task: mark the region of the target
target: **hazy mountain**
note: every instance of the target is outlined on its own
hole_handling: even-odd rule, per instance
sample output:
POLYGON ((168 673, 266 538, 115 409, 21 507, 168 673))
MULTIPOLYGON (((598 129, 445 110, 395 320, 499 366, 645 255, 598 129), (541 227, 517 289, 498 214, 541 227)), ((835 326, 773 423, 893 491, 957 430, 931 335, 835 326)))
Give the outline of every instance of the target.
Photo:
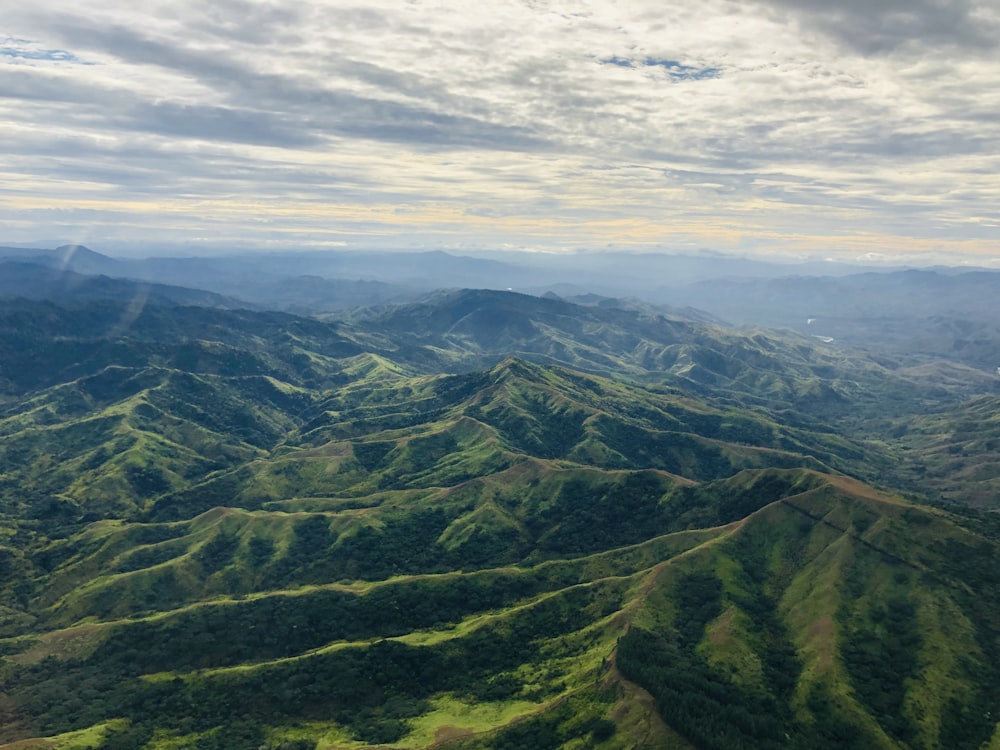
MULTIPOLYGON (((308 275, 314 264, 270 258, 266 263, 244 257, 225 259, 188 258, 114 259, 80 246, 69 246, 51 251, 0 247, 0 258, 9 259, 0 266, 0 293, 16 294, 20 284, 26 285, 22 296, 60 300, 99 296, 119 297, 127 293, 125 287, 108 290, 109 279, 86 281, 87 276, 112 277, 117 280, 141 281, 162 292, 171 284, 170 298, 178 303, 263 308, 310 314, 381 303, 412 293, 407 288, 378 281, 308 275), (196 290, 210 290, 216 297, 215 302, 208 293, 198 297, 196 290), (50 269, 47 274, 41 268, 50 269)), ((337 269, 325 268, 330 272, 335 274, 337 269)))
POLYGON ((124 268, 121 261, 96 252, 82 245, 65 245, 52 249, 0 247, 0 258, 27 263, 39 264, 65 271, 72 271, 83 274, 118 276, 124 275, 124 268))
POLYGON ((130 297, 136 305, 190 305, 233 308, 246 307, 249 303, 211 292, 183 287, 82 274, 72 271, 21 261, 0 261, 0 298, 22 298, 54 301, 65 304, 78 304, 102 300, 115 302, 130 297))
POLYGON ((802 324, 807 317, 841 319, 929 317, 935 315, 965 316, 975 319, 996 315, 1000 307, 997 293, 1000 288, 1000 273, 985 271, 946 274, 929 270, 907 270, 888 273, 867 273, 838 277, 798 276, 761 280, 712 280, 689 285, 672 293, 674 298, 691 305, 696 299, 709 309, 732 320, 777 324, 802 324))
POLYGON ((591 293, 612 298, 632 297, 650 303, 703 310, 729 322, 786 327, 822 337, 844 338, 854 345, 912 348, 915 341, 905 333, 906 322, 936 317, 991 323, 998 318, 1000 273, 973 269, 878 269, 826 262, 774 263, 726 256, 617 253, 579 253, 572 256, 519 252, 471 257, 440 252, 338 251, 243 253, 206 257, 111 258, 81 246, 66 246, 52 250, 0 248, 0 256, 64 270, 202 289, 242 300, 248 305, 309 315, 410 299, 431 291, 446 288, 510 289, 540 296, 550 291, 562 297, 581 297, 591 293))

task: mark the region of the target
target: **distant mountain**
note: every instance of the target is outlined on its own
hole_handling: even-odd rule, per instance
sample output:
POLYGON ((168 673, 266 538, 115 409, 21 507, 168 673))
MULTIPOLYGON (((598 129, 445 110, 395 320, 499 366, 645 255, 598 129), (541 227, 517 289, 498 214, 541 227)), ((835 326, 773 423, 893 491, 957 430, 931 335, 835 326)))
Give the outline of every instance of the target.
POLYGON ((93 251, 83 245, 65 245, 51 250, 47 249, 0 247, 0 258, 27 263, 39 264, 66 271, 72 271, 83 274, 116 276, 123 269, 120 262, 112 258, 93 251))
POLYGON ((210 292, 168 285, 89 275, 23 261, 0 260, 0 297, 50 300, 71 305, 103 300, 115 302, 129 297, 141 305, 192 305, 206 307, 224 307, 233 308, 246 307, 247 303, 239 300, 210 292))
POLYGON ((674 288, 661 297, 673 304, 695 305, 731 322, 781 327, 883 350, 955 357, 979 365, 980 359, 970 359, 949 344, 968 337, 941 330, 942 324, 995 326, 1000 317, 1000 272, 985 271, 951 272, 924 270, 908 270, 889 273, 867 273, 839 277, 799 276, 771 279, 717 279, 674 288), (927 325, 940 331, 936 342, 927 325))
POLYGON ((754 319, 756 323, 789 322, 797 318, 820 318, 907 317, 941 315, 964 315, 976 319, 996 314, 1000 308, 997 292, 1000 288, 1000 272, 974 272, 947 274, 931 271, 908 270, 891 273, 867 273, 835 278, 798 276, 764 280, 716 280, 692 285, 675 295, 690 304, 699 299, 719 311, 726 309, 730 320, 754 319), (771 320, 762 320, 767 315, 771 320))
MULTIPOLYGON (((313 314, 377 304, 414 294, 408 287, 374 280, 379 274, 366 273, 365 267, 350 269, 351 278, 341 278, 340 264, 309 257, 270 257, 240 256, 233 258, 184 258, 116 259, 96 253, 82 246, 66 246, 51 250, 0 248, 0 258, 21 265, 20 269, 0 267, 0 289, 16 289, 17 279, 30 275, 24 264, 31 264, 67 274, 67 288, 83 286, 80 276, 106 276, 121 281, 128 280, 173 287, 172 295, 178 298, 180 288, 187 289, 192 304, 213 305, 207 291, 199 302, 196 293, 207 289, 219 300, 228 300, 226 305, 280 310, 305 314, 313 314), (316 275, 317 269, 333 277, 316 275), (3 275, 12 277, 5 282, 3 275)), ((47 292, 38 291, 24 296, 51 298, 47 292)), ((33 279, 29 288, 40 287, 33 279)))
MULTIPOLYGON (((642 289, 640 296, 646 297, 648 293, 716 279, 768 279, 808 275, 837 277, 870 271, 871 267, 861 265, 820 261, 796 262, 775 262, 714 253, 695 254, 671 253, 596 252, 583 252, 570 255, 546 254, 495 254, 497 258, 516 258, 523 264, 545 271, 558 272, 591 282, 604 280, 605 288, 619 295, 631 293, 627 289, 642 289)), ((889 272, 900 270, 896 267, 884 267, 880 271, 889 272)))
POLYGON ((730 322, 794 328, 806 332, 807 319, 817 319, 809 332, 828 337, 849 336, 852 344, 864 344, 879 333, 878 320, 910 320, 939 316, 986 322, 996 320, 1000 273, 979 269, 877 269, 825 262, 777 263, 727 256, 705 255, 610 253, 582 253, 566 255, 515 252, 466 256, 440 252, 340 251, 235 253, 210 257, 111 258, 75 244, 51 250, 0 248, 0 257, 86 274, 123 278, 202 289, 247 301, 254 306, 306 314, 317 314, 414 298, 431 291, 450 288, 483 288, 541 295, 551 291, 561 297, 581 297, 589 294, 700 309, 730 322))

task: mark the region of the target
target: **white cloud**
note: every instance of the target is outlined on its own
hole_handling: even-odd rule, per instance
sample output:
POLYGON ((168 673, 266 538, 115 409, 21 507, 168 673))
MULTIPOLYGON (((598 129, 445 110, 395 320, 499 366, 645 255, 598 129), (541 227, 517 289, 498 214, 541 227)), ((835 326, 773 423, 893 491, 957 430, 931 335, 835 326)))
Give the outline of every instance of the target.
POLYGON ((37 0, 7 15, 9 40, 0 45, 0 113, 6 144, 0 155, 0 231, 8 242, 63 233, 122 239, 216 237, 221 241, 386 244, 563 247, 625 245, 832 253, 999 253, 1000 63, 994 61, 998 4, 990 2, 768 0, 757 4, 715 0, 677 4, 498 0, 485 11, 459 2, 192 2, 132 3, 104 0, 72 12, 59 0, 37 0))

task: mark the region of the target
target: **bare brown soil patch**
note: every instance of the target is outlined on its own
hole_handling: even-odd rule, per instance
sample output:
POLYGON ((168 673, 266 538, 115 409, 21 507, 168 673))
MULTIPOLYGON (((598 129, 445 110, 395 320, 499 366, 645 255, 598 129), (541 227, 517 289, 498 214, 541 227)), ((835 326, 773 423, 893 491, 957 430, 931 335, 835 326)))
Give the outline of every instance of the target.
POLYGON ((733 622, 735 615, 735 609, 728 609, 713 623, 709 627, 708 639, 711 644, 717 646, 721 645, 727 642, 732 638, 733 628, 733 622))
POLYGON ((46 633, 33 645, 22 653, 7 657, 12 661, 22 665, 28 665, 37 663, 48 657, 63 659, 90 653, 97 645, 103 636, 104 627, 100 625, 81 625, 73 628, 46 633))
POLYGON ((832 669, 834 662, 834 640, 836 632, 833 620, 829 615, 821 615, 810 624, 808 632, 808 640, 819 658, 818 666, 824 669, 832 669))
POLYGON ((460 738, 473 736, 474 732, 469 729, 458 727, 445 725, 438 728, 435 733, 435 743, 441 743, 460 738))

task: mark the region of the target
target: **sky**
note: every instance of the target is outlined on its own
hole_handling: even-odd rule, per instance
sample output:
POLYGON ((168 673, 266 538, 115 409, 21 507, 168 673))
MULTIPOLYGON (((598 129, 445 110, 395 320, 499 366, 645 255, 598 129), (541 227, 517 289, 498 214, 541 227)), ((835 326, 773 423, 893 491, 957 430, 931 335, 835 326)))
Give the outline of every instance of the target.
POLYGON ((545 0, 316 2, 101 0, 0 0, 0 244, 81 243, 98 250, 174 245, 209 250, 229 247, 573 251, 607 249, 873 261, 1000 263, 1000 0, 743 0, 562 2, 545 0))

